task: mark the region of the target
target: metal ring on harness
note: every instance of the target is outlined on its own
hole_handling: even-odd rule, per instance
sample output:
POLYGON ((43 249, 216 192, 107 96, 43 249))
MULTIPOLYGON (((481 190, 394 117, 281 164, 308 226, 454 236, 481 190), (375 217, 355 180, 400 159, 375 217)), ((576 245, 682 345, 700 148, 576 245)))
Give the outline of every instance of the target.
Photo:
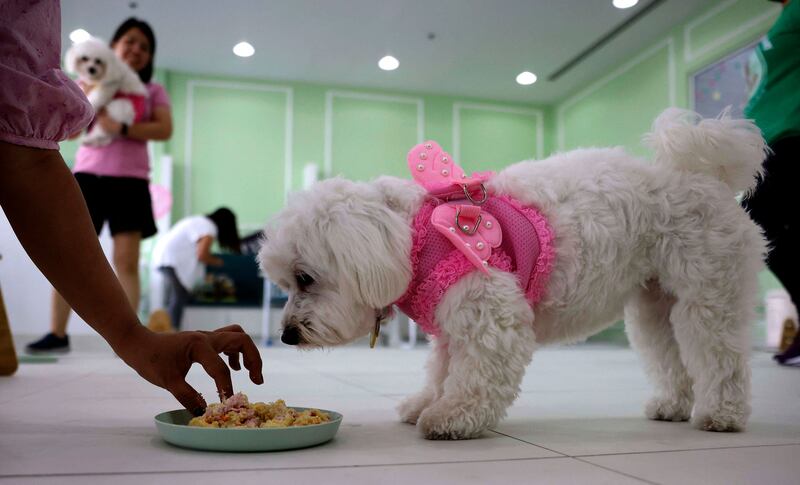
POLYGON ((457 226, 464 234, 468 235, 472 235, 476 233, 479 227, 483 217, 479 214, 476 222, 474 227, 470 228, 467 226, 461 226, 459 219, 461 210, 460 206, 456 212, 456 216, 455 221, 457 226))
POLYGON ((471 202, 476 205, 481 205, 487 201, 488 197, 487 191, 484 184, 480 183, 480 188, 482 192, 482 200, 475 200, 472 196, 468 188, 467 184, 462 184, 463 191, 467 199, 471 202))

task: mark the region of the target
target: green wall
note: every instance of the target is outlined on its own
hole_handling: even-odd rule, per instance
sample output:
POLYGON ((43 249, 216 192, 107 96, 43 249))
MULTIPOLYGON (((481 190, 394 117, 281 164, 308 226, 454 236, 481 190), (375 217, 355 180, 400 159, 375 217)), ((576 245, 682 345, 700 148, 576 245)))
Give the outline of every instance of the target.
POLYGON ((726 0, 708 2, 709 8, 686 23, 675 28, 666 36, 650 46, 645 46, 639 54, 604 77, 572 94, 556 105, 556 149, 563 150, 584 146, 622 145, 638 154, 646 154, 639 141, 659 112, 668 106, 691 107, 689 78, 697 71, 735 51, 752 43, 765 34, 780 13, 780 5, 758 0, 726 0))
POLYGON ((496 169, 523 159, 537 157, 546 154, 545 117, 542 109, 534 106, 424 94, 391 92, 343 87, 207 76, 171 71, 164 76, 172 102, 175 131, 164 151, 173 157, 174 217, 208 210, 225 203, 240 215, 244 231, 257 229, 281 207, 286 193, 302 187, 303 167, 309 163, 318 164, 322 177, 340 175, 359 181, 386 174, 408 177, 405 154, 417 142, 433 139, 459 158, 467 170, 496 169))

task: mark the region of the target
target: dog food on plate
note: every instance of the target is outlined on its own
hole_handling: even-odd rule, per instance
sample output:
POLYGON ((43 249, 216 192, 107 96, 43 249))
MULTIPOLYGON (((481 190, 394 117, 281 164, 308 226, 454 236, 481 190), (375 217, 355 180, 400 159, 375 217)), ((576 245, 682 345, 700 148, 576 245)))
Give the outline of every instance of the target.
POLYGON ((284 401, 280 399, 270 403, 258 402, 251 404, 245 394, 237 393, 220 403, 210 404, 203 415, 194 418, 188 422, 190 426, 217 428, 274 428, 320 424, 331 420, 329 415, 316 409, 310 409, 299 411, 286 406, 284 401))

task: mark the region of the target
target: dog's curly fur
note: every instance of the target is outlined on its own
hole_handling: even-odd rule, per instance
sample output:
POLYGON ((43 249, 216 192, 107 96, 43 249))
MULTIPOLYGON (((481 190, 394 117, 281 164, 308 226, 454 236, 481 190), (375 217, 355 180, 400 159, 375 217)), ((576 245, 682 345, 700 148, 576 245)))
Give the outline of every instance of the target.
MULTIPOLYGON (((489 276, 474 271, 449 289, 434 312, 442 334, 432 345, 426 386, 399 406, 401 420, 415 425, 429 439, 461 439, 475 437, 498 422, 515 399, 526 368, 537 346, 580 341, 624 317, 631 344, 640 352, 657 391, 644 410, 650 419, 693 422, 697 428, 716 431, 742 430, 750 412, 748 349, 749 324, 753 321, 758 275, 766 249, 762 233, 735 200, 736 192, 753 188, 767 150, 759 131, 750 121, 727 118, 702 120, 692 112, 671 108, 660 115, 647 139, 656 156, 652 163, 629 156, 622 148, 574 150, 539 161, 520 162, 498 173, 487 186, 494 194, 507 194, 545 213, 555 233, 556 260, 544 300, 531 309, 512 274, 491 270, 489 276)), ((356 183, 337 178, 324 181, 294 198, 268 227, 259 258, 263 270, 290 294, 283 318, 284 332, 292 331, 302 347, 341 345, 367 335, 375 323, 375 311, 399 299, 410 282, 411 219, 427 195, 411 181, 386 176, 368 183, 356 183)))

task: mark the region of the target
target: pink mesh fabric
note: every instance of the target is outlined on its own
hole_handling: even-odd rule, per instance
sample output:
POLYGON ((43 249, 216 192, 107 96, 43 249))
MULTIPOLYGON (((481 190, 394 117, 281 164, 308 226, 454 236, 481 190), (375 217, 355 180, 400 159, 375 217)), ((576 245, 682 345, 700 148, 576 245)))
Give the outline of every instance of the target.
POLYGON ((555 256, 553 241, 554 236, 545 217, 533 207, 524 206, 516 200, 508 196, 505 195, 491 198, 483 205, 499 222, 503 230, 503 242, 500 247, 508 254, 514 255, 514 270, 520 283, 520 287, 524 289, 527 298, 532 305, 540 301, 543 296, 547 279, 551 272, 555 256))
MULTIPOLYGON (((434 336, 439 335, 440 331, 434 316, 435 310, 447 289, 462 277, 478 269, 440 233, 433 228, 430 221, 432 211, 440 202, 434 198, 423 205, 412 222, 413 240, 411 255, 413 274, 411 283, 405 294, 395 303, 402 311, 419 324, 424 331, 434 336)), ((534 208, 524 206, 508 196, 490 197, 490 199, 480 207, 494 216, 502 226, 503 240, 502 245, 494 250, 488 261, 490 266, 500 270, 514 273, 530 304, 535 305, 543 297, 547 279, 551 271, 554 258, 553 235, 544 216, 534 208)))

